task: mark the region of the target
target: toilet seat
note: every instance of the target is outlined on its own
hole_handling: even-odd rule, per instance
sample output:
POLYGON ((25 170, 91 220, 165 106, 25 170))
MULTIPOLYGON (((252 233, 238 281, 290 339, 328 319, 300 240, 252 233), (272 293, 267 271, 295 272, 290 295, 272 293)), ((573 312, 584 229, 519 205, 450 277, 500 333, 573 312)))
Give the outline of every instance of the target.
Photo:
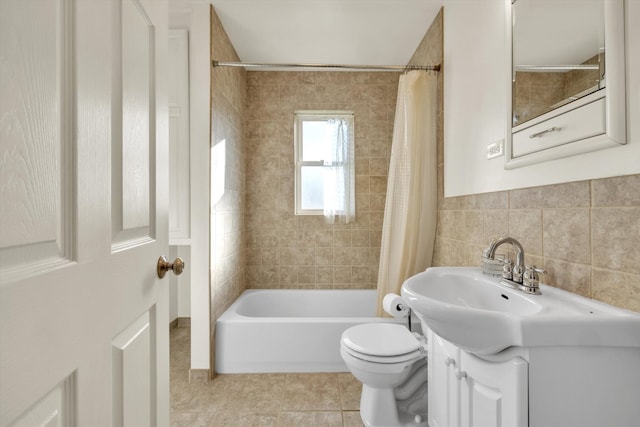
POLYGON ((420 342, 416 338, 405 326, 399 324, 387 323, 372 323, 354 326, 345 331, 342 336, 342 344, 345 351, 354 357, 366 361, 377 363, 400 363, 409 361, 417 358, 422 355, 420 342))
POLYGON ((427 392, 427 362, 426 341, 419 335, 411 333, 403 324, 382 322, 352 326, 343 332, 340 345, 340 354, 348 369, 362 384, 362 391, 360 401, 360 415, 364 425, 375 427, 427 427, 426 416, 427 392))
POLYGON ((343 347, 345 352, 355 358, 368 362, 376 363, 381 364, 395 364, 409 362, 422 356, 422 354, 418 349, 414 352, 408 353, 403 355, 393 356, 378 356, 365 354, 356 352, 346 347, 343 347))

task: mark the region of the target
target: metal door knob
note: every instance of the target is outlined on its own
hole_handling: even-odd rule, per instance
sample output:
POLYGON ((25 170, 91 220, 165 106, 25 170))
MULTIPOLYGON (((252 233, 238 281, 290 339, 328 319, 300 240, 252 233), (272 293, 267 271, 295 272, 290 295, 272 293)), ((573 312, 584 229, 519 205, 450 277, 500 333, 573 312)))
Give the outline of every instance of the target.
POLYGON ((172 270, 175 275, 179 275, 183 272, 184 266, 184 262, 181 258, 177 257, 173 262, 169 262, 163 254, 158 260, 157 265, 157 274, 159 278, 163 278, 168 270, 172 270))

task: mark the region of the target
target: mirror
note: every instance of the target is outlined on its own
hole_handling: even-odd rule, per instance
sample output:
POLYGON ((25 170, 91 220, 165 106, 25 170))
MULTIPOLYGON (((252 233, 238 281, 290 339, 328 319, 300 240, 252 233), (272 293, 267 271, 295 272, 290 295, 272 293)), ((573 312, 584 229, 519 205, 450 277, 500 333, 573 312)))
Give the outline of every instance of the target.
POLYGON ((624 29, 624 0, 508 0, 510 22, 507 26, 509 69, 507 135, 505 143, 505 169, 511 169, 615 146, 626 143, 626 101, 624 29))
POLYGON ((512 125, 517 126, 541 115, 600 89, 604 88, 604 0, 557 0, 551 1, 529 0, 515 0, 513 4, 513 39, 512 43, 513 55, 512 125))

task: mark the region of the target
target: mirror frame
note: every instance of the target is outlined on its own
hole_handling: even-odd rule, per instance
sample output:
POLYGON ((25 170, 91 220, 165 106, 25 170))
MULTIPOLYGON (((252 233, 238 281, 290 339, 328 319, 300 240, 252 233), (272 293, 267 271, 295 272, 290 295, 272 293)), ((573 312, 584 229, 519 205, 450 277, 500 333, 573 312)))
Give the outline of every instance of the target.
MULTIPOLYGON (((514 21, 513 14, 513 0, 505 0, 506 4, 506 26, 507 91, 507 110, 505 140, 505 169, 514 169, 529 165, 627 144, 626 125, 626 72, 625 49, 625 28, 624 24, 625 0, 604 0, 605 46, 605 79, 606 85, 604 89, 606 117, 606 133, 516 157, 513 156, 512 106, 513 46, 512 42, 514 21)), ((579 99, 550 112, 554 117, 580 107, 579 99)))

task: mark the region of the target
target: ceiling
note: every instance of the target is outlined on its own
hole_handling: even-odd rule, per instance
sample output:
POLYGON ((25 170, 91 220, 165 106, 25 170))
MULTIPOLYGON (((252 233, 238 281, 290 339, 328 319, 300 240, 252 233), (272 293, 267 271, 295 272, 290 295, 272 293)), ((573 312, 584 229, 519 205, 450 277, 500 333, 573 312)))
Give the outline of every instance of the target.
POLYGON ((406 65, 441 7, 444 0, 210 0, 242 62, 337 64, 362 65, 406 65))

